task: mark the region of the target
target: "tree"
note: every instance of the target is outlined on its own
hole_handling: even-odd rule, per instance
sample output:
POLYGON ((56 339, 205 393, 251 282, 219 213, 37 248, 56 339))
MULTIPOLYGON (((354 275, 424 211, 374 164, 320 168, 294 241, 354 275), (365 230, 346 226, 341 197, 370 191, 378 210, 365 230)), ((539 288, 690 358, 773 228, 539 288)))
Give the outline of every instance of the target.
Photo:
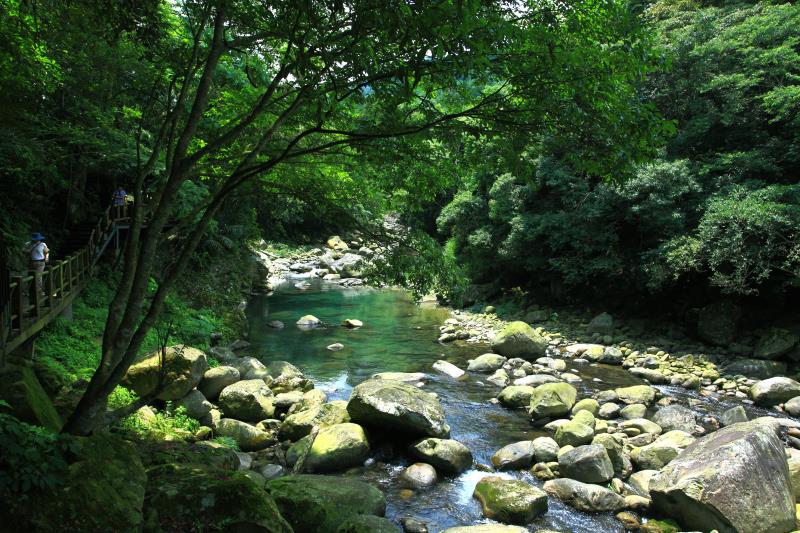
POLYGON ((593 108, 613 113, 623 100, 610 96, 604 105, 588 103, 598 86, 591 80, 574 78, 581 70, 562 70, 602 58, 604 45, 632 20, 624 2, 613 0, 585 0, 569 4, 554 1, 523 3, 516 2, 364 0, 275 1, 262 3, 190 0, 161 4, 165 37, 157 46, 153 61, 158 73, 139 112, 140 119, 136 134, 138 157, 131 228, 126 243, 121 281, 110 307, 102 344, 101 363, 64 431, 86 435, 105 421, 106 399, 134 361, 148 331, 156 324, 168 293, 181 274, 213 218, 227 198, 242 185, 258 178, 292 191, 292 184, 269 180, 288 162, 352 151, 382 140, 429 131, 457 122, 468 129, 472 120, 488 114, 505 119, 507 125, 534 129, 548 103, 536 102, 534 114, 525 92, 539 85, 553 89, 533 93, 559 96, 564 90, 576 103, 572 112, 593 108), (202 181, 210 191, 206 201, 168 230, 182 186, 191 181, 202 181), (158 250, 169 237, 173 258, 159 274, 157 287, 148 291, 158 250), (582 34, 595 56, 582 59, 581 51, 563 48, 569 34, 582 34))

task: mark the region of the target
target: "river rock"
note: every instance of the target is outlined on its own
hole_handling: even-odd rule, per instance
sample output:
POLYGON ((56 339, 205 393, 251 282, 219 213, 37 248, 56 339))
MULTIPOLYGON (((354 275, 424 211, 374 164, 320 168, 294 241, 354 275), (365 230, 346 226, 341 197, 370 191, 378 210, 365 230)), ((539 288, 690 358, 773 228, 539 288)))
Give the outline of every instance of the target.
POLYGON ((348 328, 358 328, 363 327, 364 323, 360 320, 354 319, 345 319, 342 324, 344 326, 348 328))
POLYGON ((472 452, 463 444, 455 440, 449 439, 427 438, 416 442, 411 447, 411 454, 418 459, 422 461, 430 464, 439 471, 448 475, 457 475, 467 470, 472 466, 473 460, 472 452))
POLYGON ((533 462, 535 455, 535 450, 532 441, 525 440, 510 444, 503 447, 494 454, 491 459, 493 466, 499 470, 529 469, 533 462))
POLYGON ((437 481, 437 473, 433 466, 425 463, 415 463, 406 468, 400 476, 400 480, 403 485, 409 488, 416 489, 420 489, 429 487, 435 485, 437 481))
POLYGON ((396 381, 371 379, 358 385, 353 390, 347 408, 351 420, 369 427, 377 427, 391 431, 405 433, 411 436, 428 436, 444 438, 448 437, 450 429, 445 420, 444 411, 439 402, 435 397, 411 385, 396 381))
POLYGON ((788 353, 798 344, 799 339, 797 335, 785 329, 773 327, 767 330, 759 339, 754 350, 754 357, 760 359, 776 359, 788 353))
POLYGON ((663 384, 668 382, 668 379, 661 371, 654 369, 638 367, 629 368, 629 372, 633 375, 654 384, 663 384))
MULTIPOLYGON (((161 400, 169 401, 181 399, 199 384, 208 368, 206 356, 202 351, 183 345, 176 345, 166 348, 164 362, 163 387, 156 397, 161 400)), ((141 397, 149 396, 155 392, 162 378, 161 353, 156 352, 130 367, 121 383, 125 387, 134 391, 141 397)))
POLYGON ((634 419, 638 418, 642 418, 646 415, 647 407, 643 404, 630 404, 619 410, 620 417, 626 420, 634 419))
POLYGON ((784 409, 788 414, 795 417, 800 416, 800 396, 797 396, 785 402, 784 409))
POLYGON ((212 410, 213 406, 198 389, 190 391, 190 392, 176 403, 177 406, 185 408, 187 415, 193 418, 198 419, 202 418, 212 410))
POLYGON ((655 511, 677 518, 683 527, 705 531, 715 529, 721 532, 784 533, 795 530, 795 502, 785 453, 779 438, 779 425, 775 420, 767 417, 732 425, 698 439, 650 481, 650 491, 655 511))
POLYGON ((534 374, 519 378, 518 378, 513 381, 514 385, 536 387, 548 383, 556 383, 561 381, 559 378, 550 374, 534 374))
POLYGON ((369 445, 363 428, 357 424, 349 423, 342 423, 329 426, 320 429, 308 453, 304 467, 310 472, 325 472, 336 471, 362 465, 369 455, 369 445))
POLYGON ((626 470, 626 455, 624 452, 624 440, 622 436, 616 433, 612 434, 607 433, 603 433, 594 436, 591 442, 592 445, 599 445, 604 447, 615 472, 621 473, 626 470))
POLYGON ((273 393, 263 380, 256 379, 237 382, 224 388, 220 393, 218 402, 226 417, 246 421, 257 422, 274 416, 275 410, 273 393))
POLYGON ((338 251, 345 251, 349 249, 349 247, 346 242, 342 240, 340 236, 336 235, 332 235, 334 236, 330 236, 326 242, 327 247, 333 250, 338 251))
POLYGON ((578 420, 571 420, 558 427, 555 433, 554 438, 560 446, 579 446, 589 444, 594 436, 594 431, 593 427, 578 420))
POLYGON ((305 315, 297 320, 296 324, 299 328, 304 329, 308 329, 316 327, 321 324, 321 320, 313 315, 305 315))
POLYGON ((756 383, 750 388, 750 395, 756 404, 768 406, 773 406, 784 402, 796 396, 800 395, 800 383, 787 377, 776 377, 763 380, 756 383))
POLYGON ((535 388, 530 401, 529 413, 534 420, 546 418, 555 418, 568 415, 576 401, 577 395, 577 391, 573 386, 566 383, 548 383, 535 388))
POLYGON ((352 515, 343 520, 336 530, 336 533, 398 533, 398 528, 394 521, 385 518, 372 515, 352 515))
POLYGON ((662 434, 662 428, 657 424, 649 420, 642 418, 637 419, 625 420, 619 425, 623 430, 630 429, 634 429, 641 433, 650 433, 656 435, 662 434))
MULTIPOLYGON (((439 533, 529 533, 528 529, 523 527, 510 525, 498 524, 480 524, 482 525, 466 526, 460 526, 446 529, 439 533)), ((545 533, 549 532, 541 532, 545 533)))
POLYGON ((306 410, 297 412, 287 416, 281 425, 279 432, 280 438, 283 440, 297 441, 310 433, 314 426, 322 428, 351 421, 347 410, 345 401, 336 401, 325 404, 312 406, 306 410))
POLYGON ((543 488, 550 495, 579 510, 589 512, 616 512, 625 508, 625 501, 621 496, 601 486, 589 484, 566 478, 561 478, 545 482, 543 488))
POLYGON ((582 445, 558 456, 559 471, 562 476, 586 483, 604 483, 610 481, 614 474, 614 469, 605 447, 601 445, 582 445))
POLYGON ((198 388, 208 400, 216 400, 223 389, 228 386, 240 380, 240 373, 235 367, 229 366, 220 366, 210 369, 205 372, 201 381, 198 386, 198 388))
POLYGON ((663 431, 668 432, 674 430, 680 430, 690 434, 694 432, 696 422, 694 412, 688 408, 677 404, 673 404, 659 409, 652 418, 652 421, 659 425, 663 431))
POLYGON ((372 374, 372 379, 392 380, 407 383, 411 383, 415 384, 423 381, 427 379, 427 375, 419 372, 410 373, 404 372, 384 372, 380 373, 372 374))
POLYGON ((659 474, 659 470, 641 470, 634 473, 627 479, 630 486, 637 495, 650 499, 650 491, 649 487, 651 479, 656 475, 659 474))
POLYGON ((748 418, 745 410, 743 406, 739 405, 724 411, 720 418, 720 422, 723 426, 727 426, 741 422, 747 422, 748 418))
POLYGON ((312 475, 286 476, 269 481, 266 486, 266 490, 274 499, 283 517, 289 522, 295 532, 336 533, 343 522, 349 518, 363 515, 384 516, 387 501, 380 490, 367 483, 351 477, 312 475))
POLYGON ((549 437, 537 437, 532 442, 533 451, 534 451, 535 462, 542 463, 554 462, 558 460, 559 445, 555 440, 549 437))
POLYGON ((535 391, 534 387, 526 386, 511 385, 504 388, 498 395, 498 399, 503 406, 510 408, 521 408, 529 406, 531 397, 535 391))
POLYGON ((486 381, 495 385, 499 387, 503 387, 507 386, 510 380, 508 373, 503 369, 497 369, 490 377, 486 378, 486 381))
POLYGON ((261 379, 265 376, 270 376, 266 366, 261 361, 254 357, 245 356, 234 360, 230 362, 231 366, 234 366, 239 372, 241 379, 253 379, 257 378, 261 379), (253 374, 259 371, 264 371, 260 376, 254 376, 253 374))
POLYGON ((504 479, 497 476, 488 476, 481 479, 476 486, 473 496, 479 500, 485 517, 502 522, 517 524, 526 524, 547 511, 547 493, 522 481, 504 479))
POLYGON ((433 365, 434 370, 451 377, 456 379, 460 378, 465 375, 465 371, 459 368, 453 364, 443 360, 437 360, 433 365))
POLYGON ((676 458, 681 452, 695 440, 689 433, 679 430, 673 430, 667 432, 660 436, 652 443, 632 450, 630 456, 632 461, 639 470, 659 470, 676 458))
POLYGON ((286 361, 276 360, 267 363, 266 367, 269 374, 275 378, 286 377, 304 377, 302 371, 292 364, 286 361))
POLYGON ((491 373, 498 369, 500 369, 507 360, 507 358, 497 354, 487 353, 477 357, 477 358, 470 360, 467 369, 469 371, 485 373, 491 373))
POLYGON ((518 357, 525 357, 532 358, 544 356, 548 343, 546 339, 540 335, 526 323, 521 321, 516 321, 508 324, 495 336, 492 342, 492 352, 511 358, 518 357))
POLYGON ((622 387, 614 389, 618 400, 627 404, 632 404, 641 403, 649 406, 654 402, 658 392, 654 387, 647 385, 633 385, 635 386, 622 387))
POLYGON ((268 321, 266 325, 271 328, 276 329, 283 329, 285 326, 284 322, 283 322, 279 320, 270 320, 272 321, 268 321))
POLYGON ((327 346, 326 349, 330 351, 336 352, 341 350, 344 349, 344 345, 341 343, 334 343, 327 346))
POLYGON ((575 403, 571 410, 572 414, 575 414, 580 411, 584 410, 589 412, 593 415, 597 415, 599 411, 599 403, 597 400, 590 398, 585 398, 575 403))
POLYGON ((612 333, 613 329, 613 317, 609 314, 604 312, 592 318, 586 329, 588 333, 597 333, 601 335, 608 335, 612 333))
POLYGON ((621 410, 620 405, 610 402, 600 405, 597 415, 599 418, 608 420, 613 419, 618 417, 621 410))
POLYGON ((784 375, 787 373, 787 364, 782 361, 774 361, 758 359, 739 359, 723 367, 726 374, 734 375, 743 375, 754 378, 763 379, 784 375))
POLYGON ((249 424, 235 419, 227 418, 222 418, 216 425, 215 431, 218 435, 232 438, 237 444, 242 451, 257 451, 277 443, 274 434, 263 431, 249 424))

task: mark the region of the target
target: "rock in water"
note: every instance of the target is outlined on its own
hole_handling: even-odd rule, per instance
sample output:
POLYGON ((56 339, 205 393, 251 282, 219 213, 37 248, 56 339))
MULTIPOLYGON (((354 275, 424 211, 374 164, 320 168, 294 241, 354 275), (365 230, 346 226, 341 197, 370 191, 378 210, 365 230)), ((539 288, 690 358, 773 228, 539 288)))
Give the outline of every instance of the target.
POLYGON ((687 408, 680 405, 671 405, 659 409, 652 418, 652 421, 661 426, 662 430, 666 432, 674 430, 680 430, 689 433, 693 433, 695 426, 695 417, 694 412, 687 408))
POLYGON ((750 390, 750 394, 755 403, 760 405, 773 406, 784 402, 796 396, 800 395, 800 383, 787 377, 774 377, 755 383, 750 390))
POLYGON ((544 356, 548 344, 546 339, 540 335, 526 323, 521 321, 516 321, 510 323, 497 334, 492 343, 492 351, 509 358, 520 357, 528 357, 528 358, 544 356))
POLYGON ((434 369, 441 373, 449 376, 456 379, 461 378, 465 373, 464 371, 451 363, 443 360, 437 360, 433 365, 434 369))
POLYGON ((435 469, 431 465, 424 463, 415 463, 406 468, 400 477, 400 482, 408 488, 419 489, 429 487, 435 484, 437 480, 437 474, 435 469))
POLYGON ((605 447, 600 444, 579 446, 558 456, 559 469, 561 476, 577 480, 586 483, 607 483, 614 475, 614 469, 605 447))
POLYGON ((683 527, 705 531, 715 529, 722 533, 744 532, 753 533, 785 533, 795 530, 795 501, 785 452, 778 436, 779 426, 774 419, 765 417, 748 422, 734 424, 697 440, 650 481, 650 492, 655 510, 669 516, 676 517, 683 527))
POLYGON ((352 423, 343 423, 326 427, 321 429, 314 440, 305 462, 305 468, 312 472, 329 472, 362 465, 369 455, 369 447, 366 436, 362 427, 352 423))
POLYGON ((498 399, 503 406, 511 408, 521 408, 529 406, 531 397, 536 389, 530 386, 513 385, 504 388, 498 395, 498 399))
POLYGON ((334 343, 332 344, 327 346, 328 351, 339 351, 343 349, 344 345, 340 343, 334 343))
POLYGON ((530 404, 529 413, 534 420, 546 418, 555 418, 568 415, 576 401, 577 397, 577 390, 572 386, 566 383, 548 383, 536 387, 531 397, 530 404))
POLYGON ((427 436, 445 438, 449 436, 450 427, 446 424, 443 407, 435 397, 409 384, 390 380, 371 379, 360 384, 354 388, 347 406, 347 410, 353 422, 359 423, 369 427, 377 427, 393 432, 404 433, 410 436, 427 436))
POLYGON ((320 325, 321 321, 316 317, 312 315, 304 315, 296 322, 297 326, 301 328, 312 328, 320 325))
POLYGON ((517 526, 497 524, 480 524, 482 525, 466 526, 460 526, 451 528, 441 531, 441 533, 529 533, 528 529, 523 527, 517 526))
POLYGON ((346 327, 351 328, 359 328, 363 326, 363 322, 361 320, 353 319, 345 319, 342 324, 346 327))
POLYGON ((475 372, 490 373, 502 367, 508 358, 497 354, 487 353, 469 361, 467 370, 475 372))
POLYGON ((494 467, 500 470, 525 469, 532 465, 535 455, 535 449, 532 441, 520 441, 505 446, 496 452, 491 458, 492 463, 494 467))
POLYGON ((282 329, 286 326, 285 325, 282 321, 278 320, 274 320, 267 322, 267 326, 271 328, 278 329, 282 329))
POLYGON ((445 474, 456 475, 467 470, 472 466, 473 460, 472 452, 463 444, 457 441, 450 439, 427 438, 413 444, 411 448, 411 454, 421 461, 428 463, 441 472, 445 474))
MULTIPOLYGON (((209 368, 205 354, 199 350, 183 345, 177 345, 166 348, 165 356, 165 373, 163 382, 165 386, 156 397, 161 400, 177 400, 183 397, 198 385, 209 368)), ((121 384, 133 390, 140 396, 148 396, 157 389, 161 376, 160 353, 153 353, 145 359, 130 367, 121 384)))
POLYGON ((484 516, 502 522, 517 524, 526 524, 547 511, 547 493, 522 481, 504 479, 497 476, 487 476, 479 481, 472 495, 480 501, 484 516))
POLYGON ((621 496, 602 486, 584 483, 566 478, 561 478, 545 482, 543 488, 549 494, 561 500, 568 505, 580 510, 590 512, 602 512, 611 511, 615 512, 625 508, 625 501, 621 496))

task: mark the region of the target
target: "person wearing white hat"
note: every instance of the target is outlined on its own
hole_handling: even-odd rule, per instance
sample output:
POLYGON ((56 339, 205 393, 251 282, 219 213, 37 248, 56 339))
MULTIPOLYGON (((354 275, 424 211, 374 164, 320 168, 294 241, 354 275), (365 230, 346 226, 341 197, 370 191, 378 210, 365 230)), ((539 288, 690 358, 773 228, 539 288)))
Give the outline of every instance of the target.
POLYGON ((41 296, 45 296, 42 285, 42 274, 49 259, 49 249, 45 243, 45 238, 41 233, 37 232, 32 234, 31 238, 30 255, 31 268, 34 272, 36 289, 41 296))

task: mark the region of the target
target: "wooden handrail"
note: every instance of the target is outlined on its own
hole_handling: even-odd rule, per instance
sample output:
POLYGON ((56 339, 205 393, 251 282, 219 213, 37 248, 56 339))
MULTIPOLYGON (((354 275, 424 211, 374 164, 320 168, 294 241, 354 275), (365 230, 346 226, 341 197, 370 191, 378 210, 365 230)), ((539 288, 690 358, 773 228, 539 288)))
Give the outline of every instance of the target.
POLYGON ((123 206, 110 206, 104 211, 91 233, 88 242, 83 248, 61 260, 55 262, 40 275, 42 293, 37 291, 36 274, 11 276, 7 293, 9 297, 0 310, 0 355, 7 355, 57 317, 84 287, 92 273, 96 261, 104 251, 108 241, 114 237, 118 224, 128 219, 128 205, 123 206))

